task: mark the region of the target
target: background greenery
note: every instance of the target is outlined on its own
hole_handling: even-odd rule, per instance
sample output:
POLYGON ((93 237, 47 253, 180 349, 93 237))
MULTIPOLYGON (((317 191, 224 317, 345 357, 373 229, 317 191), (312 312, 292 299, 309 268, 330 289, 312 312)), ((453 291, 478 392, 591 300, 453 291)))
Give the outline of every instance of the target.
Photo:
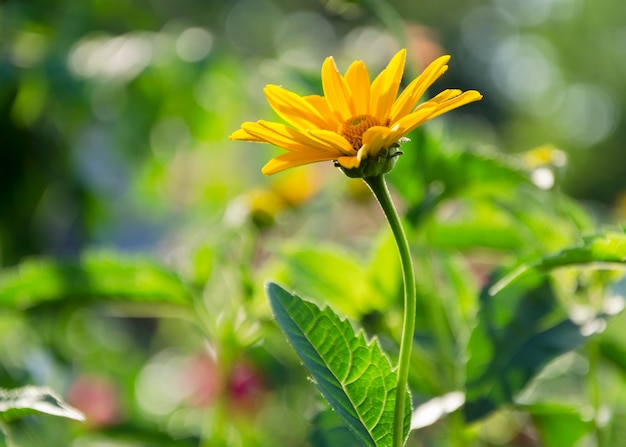
POLYGON ((270 82, 304 94, 320 92, 319 71, 324 57, 333 55, 342 71, 353 59, 363 59, 375 74, 401 46, 409 48, 409 76, 442 52, 452 54, 450 70, 433 88, 479 89, 485 99, 440 118, 414 133, 389 181, 409 225, 417 267, 420 301, 413 378, 414 405, 436 402, 410 445, 617 446, 626 429, 624 383, 626 346, 619 312, 624 288, 619 272, 562 266, 597 260, 624 263, 621 223, 626 215, 625 153, 626 59, 624 53, 626 4, 617 0, 367 1, 328 0, 140 1, 5 0, 0 6, 0 280, 0 387, 11 389, 27 385, 49 386, 88 416, 85 424, 42 416, 14 420, 8 429, 16 445, 59 446, 140 445, 315 445, 349 445, 350 436, 327 409, 271 318, 262 283, 270 278, 353 319, 393 354, 400 318, 400 285, 396 254, 375 203, 361 183, 345 178, 330 165, 306 167, 264 179, 259 169, 279 149, 227 140, 242 121, 273 117, 261 91, 270 82), (506 285, 499 294, 489 294, 490 287, 515 267, 539 262, 545 268, 506 285), (584 247, 583 252, 567 251, 555 262, 541 261, 572 245, 584 247), (606 234, 608 251, 583 236, 606 234), (458 392, 463 391, 467 404, 459 411, 458 392))

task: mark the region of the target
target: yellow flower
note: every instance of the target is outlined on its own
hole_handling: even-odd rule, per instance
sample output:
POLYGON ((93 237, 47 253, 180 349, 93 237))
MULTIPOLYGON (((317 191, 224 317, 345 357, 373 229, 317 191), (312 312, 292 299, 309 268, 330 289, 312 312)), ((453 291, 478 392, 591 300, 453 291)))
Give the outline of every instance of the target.
MULTIPOLYGON (((395 149, 406 135, 424 122, 451 110, 482 98, 481 94, 474 90, 464 92, 454 89, 445 90, 430 100, 417 105, 423 94, 447 69, 448 56, 441 56, 433 62, 397 96, 406 60, 406 50, 402 49, 395 55, 384 70, 371 82, 366 66, 361 60, 353 62, 343 77, 339 72, 332 57, 328 57, 323 64, 321 74, 324 95, 301 96, 275 85, 267 85, 264 91, 270 105, 289 125, 263 120, 243 123, 240 129, 229 136, 233 140, 239 140, 269 143, 283 148, 289 151, 270 160, 263 168, 263 173, 269 175, 293 167, 321 161, 335 161, 345 172, 356 171, 358 176, 366 177, 363 164, 372 163, 378 164, 393 160, 400 153, 395 149)), ((390 170, 392 165, 380 173, 374 168, 375 175, 390 170)))
POLYGON ((529 169, 535 169, 546 166, 563 167, 567 164, 567 156, 565 152, 549 144, 545 144, 534 148, 526 152, 522 156, 522 161, 529 169))

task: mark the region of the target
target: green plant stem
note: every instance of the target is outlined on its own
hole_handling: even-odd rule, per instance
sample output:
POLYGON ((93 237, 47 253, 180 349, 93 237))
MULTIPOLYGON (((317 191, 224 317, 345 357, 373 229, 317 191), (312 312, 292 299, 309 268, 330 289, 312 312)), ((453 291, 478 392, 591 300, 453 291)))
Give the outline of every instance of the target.
POLYGON ((416 293, 414 269, 408 241, 399 216, 392 200, 383 175, 364 179, 378 201, 390 226, 396 242, 401 260, 404 289, 404 308, 403 323, 397 372, 398 376, 397 382, 393 431, 393 447, 402 447, 404 443, 404 418, 406 401, 405 397, 408 384, 408 377, 415 325, 416 305, 416 293))
POLYGON ((587 348, 589 367, 589 381, 588 385, 591 403, 594 410, 594 417, 593 421, 594 427, 594 432, 597 447, 604 447, 607 445, 604 438, 602 428, 599 420, 601 405, 599 375, 599 356, 600 358, 599 345, 595 339, 589 342, 587 348))

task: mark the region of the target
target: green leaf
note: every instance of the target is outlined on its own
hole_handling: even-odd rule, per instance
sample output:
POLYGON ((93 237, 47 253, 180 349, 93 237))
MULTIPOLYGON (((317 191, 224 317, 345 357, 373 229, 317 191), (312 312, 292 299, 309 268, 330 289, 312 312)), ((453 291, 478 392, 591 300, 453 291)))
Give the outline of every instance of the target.
MULTIPOLYGON (((620 370, 622 374, 626 374, 626 313, 622 313, 614 318, 607 327, 606 331, 602 335, 598 341, 599 347, 602 355, 605 360, 609 361, 612 365, 620 370)), ((616 301, 617 305, 620 303, 616 301)))
POLYGON ((46 258, 37 258, 29 259, 16 266, 0 272, 0 304, 5 307, 22 309, 54 301, 75 300, 106 300, 129 301, 144 303, 163 303, 181 305, 190 304, 190 292, 178 276, 150 260, 128 256, 98 253, 87 253, 75 261, 59 261, 46 258))
POLYGON ((7 447, 9 446, 10 438, 8 432, 8 427, 4 424, 0 422, 0 447, 7 447))
POLYGON ((604 329, 607 319, 621 312, 623 305, 605 307, 604 311, 573 322, 556 297, 547 274, 553 270, 561 267, 584 266, 600 269, 626 267, 626 233, 608 232, 587 238, 581 246, 564 249, 560 252, 523 265, 496 282, 487 285, 483 290, 480 299, 479 321, 473 331, 468 348, 470 358, 467 364, 466 384, 467 402, 465 408, 465 416, 469 421, 482 417, 497 407, 510 402, 546 364, 563 354, 578 348, 604 329))
POLYGON ((85 419, 82 413, 67 404, 53 392, 47 388, 41 387, 29 386, 10 390, 0 389, 0 421, 7 422, 30 415, 43 414, 67 418, 82 421, 85 419))
POLYGON ((593 423, 581 414, 580 409, 559 405, 552 404, 550 405, 535 405, 525 406, 524 409, 531 415, 534 425, 539 432, 541 440, 541 445, 548 447, 573 447, 577 445, 581 438, 593 429, 593 423))
MULTIPOLYGON (((348 321, 340 319, 329 307, 321 309, 316 305, 288 292, 276 284, 268 282, 266 289, 277 322, 313 377, 318 388, 334 410, 354 433, 363 445, 370 447, 390 447, 392 443, 392 434, 397 376, 376 340, 368 342, 362 332, 357 335, 348 321)), ((410 394, 406 391, 405 439, 409 431, 411 412, 410 394)))
POLYGON ((522 265, 493 285, 490 291, 492 295, 497 293, 506 286, 524 276, 528 276, 538 272, 546 272, 556 268, 576 265, 593 264, 598 267, 626 268, 626 233, 607 232, 605 233, 585 238, 582 246, 564 249, 558 254, 544 257, 537 261, 522 265))
MULTIPOLYGON (((545 331, 534 334, 525 340, 516 339, 512 342, 513 348, 501 341, 496 344, 497 352, 485 371, 477 377, 468 373, 468 399, 464 410, 467 421, 473 421, 486 415, 504 404, 511 403, 518 392, 522 390, 538 372, 552 360, 583 345, 590 337, 581 333, 581 327, 569 320, 565 320, 545 331)), ((508 328, 504 333, 511 334, 512 330, 508 328)))
POLYGON ((481 150, 454 147, 448 142, 442 142, 434 134, 423 129, 419 129, 411 134, 411 141, 402 145, 403 154, 402 160, 390 174, 391 182, 409 203, 407 220, 416 226, 432 213, 441 201, 455 197, 464 196, 482 197, 509 196, 518 188, 531 185, 528 175, 517 166, 513 158, 504 156, 500 153, 481 150))
POLYGON ((373 296, 384 297, 377 309, 383 311, 390 308, 396 300, 400 302, 402 295, 402 271, 397 246, 390 230, 386 228, 378 235, 370 255, 370 260, 365 273, 366 283, 370 285, 373 296))
MULTIPOLYGON (((335 246, 319 245, 315 247, 291 247, 285 250, 285 261, 281 262, 282 278, 289 285, 298 283, 298 289, 306 296, 321 296, 343 314, 352 317, 357 317, 377 309, 386 309, 390 306, 385 300, 386 296, 376 292, 369 280, 351 281, 350 278, 367 278, 368 274, 366 264, 355 256, 335 246)), ((397 260, 397 252, 392 252, 397 260)))
POLYGON ((527 243, 520 232, 515 226, 516 222, 511 215, 492 205, 480 202, 463 203, 463 211, 453 218, 442 221, 435 221, 426 227, 427 239, 432 246, 450 249, 470 249, 478 246, 502 250, 512 250, 517 249, 527 243))
POLYGON ((350 447, 362 447, 360 441, 356 438, 354 434, 343 422, 335 412, 330 409, 326 409, 316 415, 312 423, 314 429, 310 437, 310 442, 317 447, 331 447, 335 446, 350 447))

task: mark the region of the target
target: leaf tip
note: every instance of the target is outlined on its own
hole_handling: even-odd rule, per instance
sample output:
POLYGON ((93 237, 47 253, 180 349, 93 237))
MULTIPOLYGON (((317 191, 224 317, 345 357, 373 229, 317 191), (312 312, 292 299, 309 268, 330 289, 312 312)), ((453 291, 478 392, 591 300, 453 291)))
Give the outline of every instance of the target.
POLYGON ((269 295, 274 292, 275 292, 276 289, 283 289, 279 285, 272 281, 268 281, 265 281, 264 286, 266 293, 269 295))

